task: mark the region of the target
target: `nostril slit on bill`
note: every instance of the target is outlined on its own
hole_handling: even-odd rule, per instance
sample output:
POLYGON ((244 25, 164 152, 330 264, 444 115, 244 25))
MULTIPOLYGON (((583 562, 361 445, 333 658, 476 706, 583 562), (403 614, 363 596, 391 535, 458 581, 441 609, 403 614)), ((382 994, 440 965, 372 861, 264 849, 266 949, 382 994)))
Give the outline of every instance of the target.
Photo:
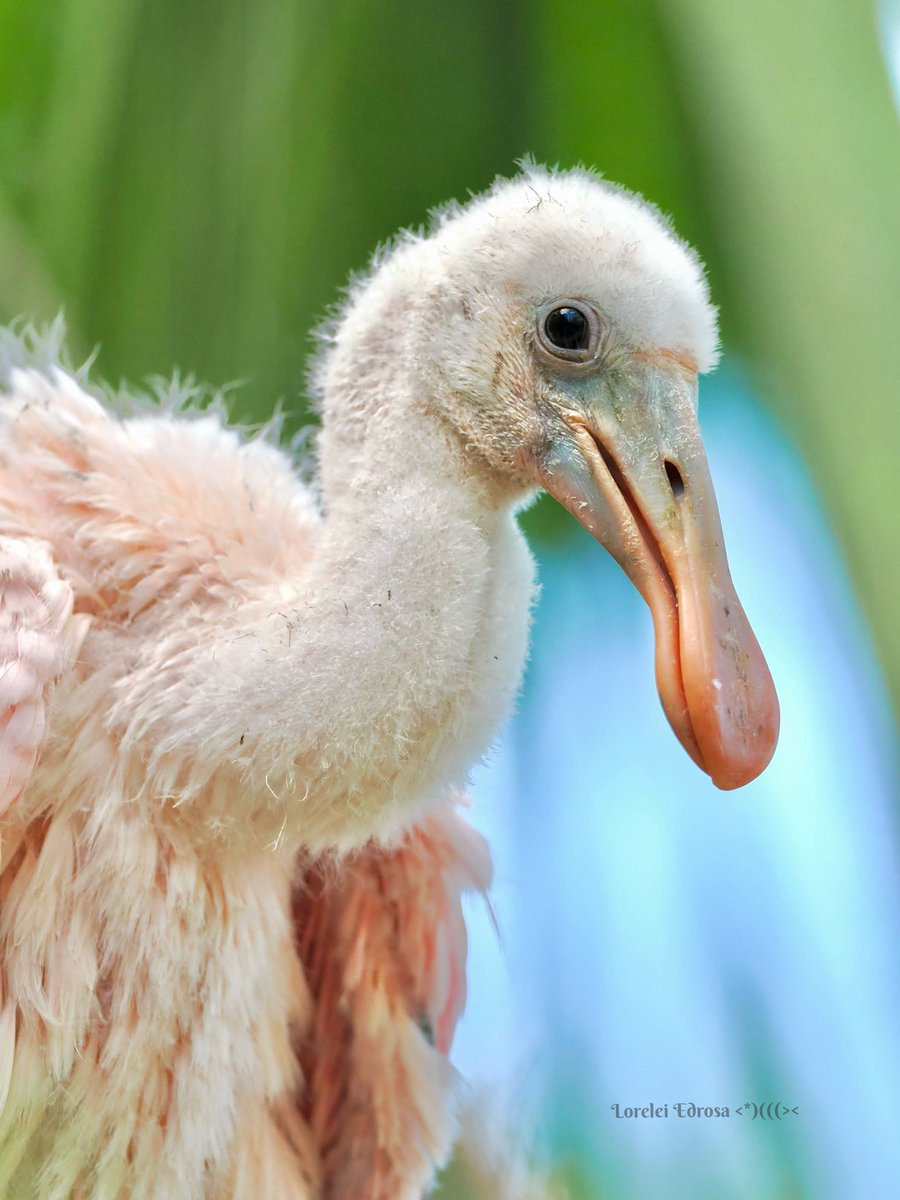
POLYGON ((665 460, 665 466, 666 474, 674 497, 678 502, 683 498, 685 487, 681 474, 676 465, 669 460, 665 460))

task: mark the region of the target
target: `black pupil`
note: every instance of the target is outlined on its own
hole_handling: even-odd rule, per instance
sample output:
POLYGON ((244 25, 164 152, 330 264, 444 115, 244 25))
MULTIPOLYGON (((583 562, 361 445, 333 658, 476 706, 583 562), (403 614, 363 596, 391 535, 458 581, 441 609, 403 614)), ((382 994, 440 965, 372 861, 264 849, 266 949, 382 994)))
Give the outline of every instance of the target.
POLYGON ((550 312, 545 320, 545 332, 550 342, 558 348, 569 350, 583 350, 588 347, 590 335, 589 323, 583 313, 573 307, 560 307, 550 312))

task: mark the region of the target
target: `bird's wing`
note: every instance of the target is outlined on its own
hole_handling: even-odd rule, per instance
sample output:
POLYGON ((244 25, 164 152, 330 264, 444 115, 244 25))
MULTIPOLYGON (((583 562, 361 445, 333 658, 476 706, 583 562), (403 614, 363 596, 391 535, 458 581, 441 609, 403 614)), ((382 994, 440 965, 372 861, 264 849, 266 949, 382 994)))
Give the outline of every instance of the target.
POLYGON ((52 368, 47 374, 31 370, 14 371, 8 394, 0 390, 0 531, 24 537, 35 531, 53 547, 53 555, 82 597, 108 620, 129 621, 160 602, 176 614, 218 598, 231 605, 235 595, 275 588, 314 556, 321 520, 313 491, 299 480, 290 456, 261 435, 250 437, 226 427, 220 411, 182 412, 134 398, 132 414, 124 417, 100 402, 62 369, 52 368))
POLYGON ((72 617, 73 594, 70 585, 60 578, 45 546, 36 540, 0 537, 0 816, 4 813, 22 792, 37 761, 46 730, 48 702, 52 685, 72 662, 84 631, 83 623, 72 617))
POLYGON ((326 1180, 333 1194, 368 1198, 420 1194, 449 1153, 454 1129, 448 1115, 452 1071, 445 1058, 465 1000, 466 932, 460 898, 465 891, 487 891, 492 870, 485 841, 451 808, 421 822, 396 849, 368 848, 341 866, 317 864, 308 867, 294 894, 298 946, 314 1005, 313 1024, 299 1053, 307 1085, 304 1115, 319 1146, 326 1180))

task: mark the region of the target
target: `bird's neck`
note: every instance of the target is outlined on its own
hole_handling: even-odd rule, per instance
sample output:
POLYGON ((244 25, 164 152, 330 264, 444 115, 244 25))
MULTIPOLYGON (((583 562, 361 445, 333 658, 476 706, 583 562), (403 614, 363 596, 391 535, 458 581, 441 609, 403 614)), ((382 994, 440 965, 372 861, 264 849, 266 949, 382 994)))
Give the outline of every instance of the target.
POLYGON ((350 521, 355 529, 384 526, 386 512, 396 513, 402 522, 392 530, 399 549, 404 523, 423 516, 442 514, 445 522, 472 521, 487 534, 507 520, 521 495, 504 487, 486 468, 473 444, 468 444, 440 415, 443 408, 426 395, 415 396, 415 381, 400 378, 378 388, 346 405, 339 415, 326 419, 319 442, 322 494, 329 525, 337 531, 350 521), (390 395, 390 402, 379 403, 382 395, 390 395))
POLYGON ((305 746, 296 762, 317 774, 317 793, 305 803, 302 836, 308 845, 329 838, 342 845, 358 844, 371 834, 390 836, 436 802, 448 785, 458 785, 489 745, 508 712, 521 678, 533 585, 533 565, 514 518, 512 503, 492 495, 465 461, 465 451, 429 412, 410 404, 401 418, 386 411, 364 422, 365 432, 326 425, 320 447, 326 521, 315 559, 300 585, 297 608, 309 634, 293 635, 291 657, 273 645, 266 683, 271 692, 272 670, 286 670, 285 696, 296 690, 297 654, 309 636, 312 662, 321 663, 311 684, 303 677, 304 702, 315 708, 303 721, 305 746), (316 811, 320 806, 330 825, 319 834, 316 811))

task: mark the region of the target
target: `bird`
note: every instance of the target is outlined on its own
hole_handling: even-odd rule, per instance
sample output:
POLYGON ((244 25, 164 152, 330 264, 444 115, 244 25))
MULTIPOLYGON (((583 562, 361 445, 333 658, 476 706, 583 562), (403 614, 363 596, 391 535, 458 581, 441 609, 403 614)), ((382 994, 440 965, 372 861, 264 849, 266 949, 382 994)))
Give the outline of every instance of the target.
POLYGON ((490 851, 466 818, 468 775, 493 745, 519 694, 536 594, 535 566, 516 516, 543 489, 561 503, 620 563, 650 607, 656 638, 656 679, 664 712, 687 753, 723 790, 749 783, 770 761, 778 734, 778 704, 770 673, 733 587, 697 417, 698 376, 716 364, 717 318, 701 261, 651 203, 587 170, 525 166, 382 247, 320 332, 309 379, 320 422, 311 463, 299 463, 274 429, 243 431, 178 379, 154 392, 113 393, 67 362, 60 330, 7 329, 0 338, 0 1196, 33 1200, 420 1200, 451 1153, 455 1119, 451 1037, 465 1002, 466 933, 460 897, 490 887, 490 851))

